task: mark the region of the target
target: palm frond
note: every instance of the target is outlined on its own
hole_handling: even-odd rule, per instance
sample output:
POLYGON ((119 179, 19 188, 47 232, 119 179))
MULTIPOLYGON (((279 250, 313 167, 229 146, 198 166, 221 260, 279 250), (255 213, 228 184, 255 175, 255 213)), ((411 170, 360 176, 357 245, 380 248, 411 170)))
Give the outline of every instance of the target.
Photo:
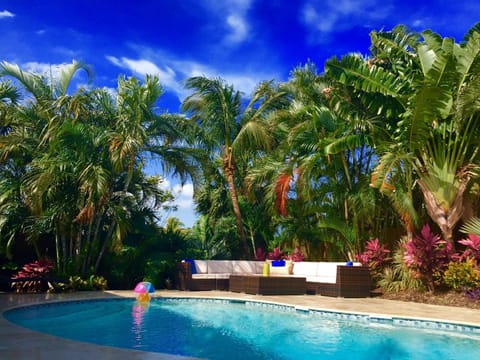
POLYGON ((336 57, 327 61, 325 67, 326 75, 346 85, 353 86, 357 89, 369 93, 376 93, 395 98, 401 104, 405 107, 406 105, 403 98, 403 85, 398 76, 390 72, 384 70, 382 67, 376 66, 369 67, 368 63, 360 56, 354 54, 343 56, 339 61, 336 57))
POLYGON ((368 146, 372 145, 372 139, 368 136, 361 134, 351 134, 353 135, 348 135, 334 140, 328 144, 325 148, 325 154, 335 154, 348 149, 351 150, 364 146, 368 146))
POLYGON ((472 234, 480 236, 480 218, 474 217, 473 217, 466 221, 466 223, 459 229, 463 232, 467 234, 472 234))
POLYGON ((292 180, 292 174, 281 174, 278 178, 276 182, 275 189, 276 199, 275 206, 279 214, 283 216, 287 216, 288 212, 287 211, 287 205, 288 193, 290 190, 290 183, 292 180))
POLYGON ((382 60, 388 59, 391 64, 397 60, 395 59, 402 59, 413 58, 415 54, 414 50, 419 42, 420 34, 411 31, 404 25, 398 25, 390 31, 371 31, 370 36, 372 45, 371 49, 372 55, 382 60))
POLYGON ((4 81, 0 82, 0 102, 3 103, 16 104, 20 98, 21 96, 20 92, 19 91, 14 85, 11 81, 7 80, 9 81, 4 81))
POLYGON ((31 94, 38 100, 39 99, 46 96, 50 96, 51 92, 50 88, 47 83, 46 79, 40 75, 33 73, 28 72, 21 70, 18 65, 9 63, 4 61, 0 63, 0 76, 10 76, 18 80, 21 85, 31 94))
POLYGON ((62 65, 59 75, 58 79, 56 81, 52 79, 51 81, 55 83, 55 87, 56 97, 65 95, 72 80, 76 73, 80 70, 84 70, 88 77, 88 81, 90 82, 93 76, 93 70, 91 67, 80 61, 73 60, 71 64, 62 65))

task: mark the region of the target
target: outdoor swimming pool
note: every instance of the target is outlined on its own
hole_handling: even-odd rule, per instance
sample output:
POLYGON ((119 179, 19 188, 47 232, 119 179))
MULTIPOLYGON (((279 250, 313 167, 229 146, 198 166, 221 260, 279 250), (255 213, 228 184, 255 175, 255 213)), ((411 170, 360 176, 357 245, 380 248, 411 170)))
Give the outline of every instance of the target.
POLYGON ((4 313, 5 319, 31 329, 66 338, 98 344, 148 351, 213 359, 428 359, 471 359, 480 357, 480 329, 475 327, 399 319, 373 318, 366 315, 345 314, 336 312, 314 311, 287 306, 248 301, 205 299, 157 298, 146 304, 139 304, 133 299, 119 299, 61 302, 14 309, 4 313))

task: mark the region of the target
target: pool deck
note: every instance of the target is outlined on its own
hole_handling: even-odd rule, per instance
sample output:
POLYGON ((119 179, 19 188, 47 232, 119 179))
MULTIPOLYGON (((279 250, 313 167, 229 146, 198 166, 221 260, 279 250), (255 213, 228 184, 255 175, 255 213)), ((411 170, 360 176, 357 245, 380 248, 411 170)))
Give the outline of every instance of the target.
MULTIPOLYGON (((404 302, 374 298, 357 299, 334 298, 315 295, 294 295, 270 296, 248 295, 223 291, 182 292, 178 291, 157 291, 154 297, 199 297, 252 300, 263 301, 294 306, 304 309, 330 310, 375 316, 430 320, 458 323, 469 325, 480 326, 480 311, 471 309, 404 302)), ((152 353, 101 346, 63 339, 29 330, 8 322, 4 317, 0 315, 0 359, 50 360, 65 359, 71 360, 94 359, 136 360, 179 359, 192 359, 188 358, 156 353, 152 353)), ((59 301, 104 298, 129 297, 134 299, 135 294, 131 291, 108 291, 106 292, 80 292, 65 294, 22 294, 0 293, 0 312, 19 306, 59 301)))

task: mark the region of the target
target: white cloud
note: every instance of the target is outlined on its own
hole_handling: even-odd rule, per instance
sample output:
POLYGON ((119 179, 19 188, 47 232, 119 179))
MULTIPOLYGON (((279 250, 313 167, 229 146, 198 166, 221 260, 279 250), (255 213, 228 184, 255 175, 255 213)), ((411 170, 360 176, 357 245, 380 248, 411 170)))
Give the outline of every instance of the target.
POLYGON ((360 26, 366 26, 374 20, 386 18, 391 11, 392 5, 381 3, 377 0, 330 0, 326 1, 318 0, 307 0, 300 11, 301 20, 307 27, 314 42, 321 42, 326 39, 330 39, 331 33, 341 31, 360 26))
POLYGON ((147 54, 148 58, 133 59, 125 57, 118 58, 113 56, 107 56, 106 59, 116 66, 126 69, 136 74, 144 75, 149 74, 159 76, 160 82, 165 89, 174 92, 181 102, 189 93, 184 87, 183 81, 187 78, 194 76, 205 76, 211 78, 219 77, 225 80, 228 84, 232 84, 236 90, 240 91, 247 95, 251 94, 257 84, 261 81, 276 78, 275 74, 249 73, 245 71, 241 73, 235 73, 225 72, 207 65, 198 62, 178 59, 169 54, 151 51, 151 49, 136 49, 141 52, 147 54))
POLYGON ((327 16, 319 13, 312 4, 307 4, 303 10, 303 17, 305 24, 313 26, 317 30, 324 32, 329 32, 333 29, 338 17, 337 13, 332 13, 327 16))
POLYGON ((0 19, 5 18, 10 18, 15 16, 16 15, 7 10, 2 10, 4 11, 0 11, 0 19))
POLYGON ((266 80, 270 80, 270 78, 260 78, 256 76, 251 75, 235 74, 225 74, 223 77, 228 84, 233 84, 235 89, 242 91, 245 95, 251 95, 258 84, 262 81, 266 80))
POLYGON ((168 190, 174 195, 175 199, 173 203, 177 205, 179 209, 193 209, 193 183, 187 183, 183 185, 177 183, 173 185, 170 180, 166 179, 162 179, 162 180, 159 184, 159 188, 163 190, 168 190))
POLYGON ((227 23, 230 29, 231 29, 231 33, 228 34, 225 39, 229 43, 239 43, 243 41, 247 37, 248 33, 248 26, 245 21, 245 19, 235 14, 236 15, 231 15, 227 17, 227 23))
POLYGON ((28 71, 43 74, 47 74, 51 72, 54 73, 59 73, 59 68, 61 64, 53 64, 34 62, 28 62, 23 64, 22 68, 28 71))
POLYGON ((21 68, 27 71, 36 73, 50 77, 50 76, 55 79, 58 78, 61 70, 65 66, 69 64, 65 63, 53 64, 48 63, 34 62, 29 62, 22 64, 21 68))
POLYGON ((149 60, 143 59, 132 59, 124 57, 120 58, 120 59, 113 56, 106 56, 107 60, 108 60, 113 64, 119 67, 127 69, 135 73, 143 76, 147 75, 154 75, 158 76, 161 84, 165 87, 173 91, 178 94, 182 92, 182 87, 177 78, 175 71, 169 66, 165 66, 164 69, 159 68, 155 63, 149 60))
POLYGON ((169 190, 174 196, 174 201, 169 204, 177 206, 177 212, 172 213, 168 215, 168 217, 173 216, 179 218, 182 223, 187 227, 191 227, 194 223, 198 217, 195 213, 194 209, 193 194, 193 186, 190 182, 184 185, 178 184, 173 185, 168 179, 164 179, 158 186, 163 190, 169 190))
MULTIPOLYGON (((254 74, 246 72, 238 73, 223 72, 219 69, 215 69, 206 65, 192 61, 182 61, 173 60, 171 65, 176 68, 178 73, 182 74, 183 78, 186 78, 196 76, 205 76, 209 78, 216 78, 218 77, 224 79, 228 84, 232 84, 236 90, 238 90, 248 95, 250 95, 258 83, 264 80, 274 78, 274 76, 270 76, 262 77, 262 74, 254 74)), ((183 90, 182 94, 185 94, 185 90, 183 90)))
POLYGON ((416 28, 422 29, 427 27, 425 19, 417 19, 412 21, 412 26, 416 28))
POLYGON ((160 73, 161 71, 155 64, 147 60, 134 60, 122 57, 121 62, 123 63, 134 72, 145 75, 148 74, 155 75, 160 73))
POLYGON ((156 75, 168 73, 170 71, 164 72, 156 65, 152 62, 148 60, 142 59, 137 60, 131 59, 124 57, 120 58, 120 59, 113 56, 106 56, 107 61, 108 60, 116 66, 126 68, 138 74, 145 75, 149 74, 150 75, 156 75))
POLYGON ((224 42, 228 45, 236 45, 248 39, 249 35, 249 29, 250 27, 247 15, 252 3, 252 0, 224 0, 220 2, 217 0, 210 0, 204 2, 202 5, 215 16, 215 21, 223 21, 226 29, 228 30, 224 37, 224 42))
POLYGON ((193 208, 193 185, 189 183, 186 184, 182 186, 181 185, 177 185, 172 188, 172 192, 174 193, 176 199, 175 202, 178 205, 179 209, 183 209, 184 210, 193 208))

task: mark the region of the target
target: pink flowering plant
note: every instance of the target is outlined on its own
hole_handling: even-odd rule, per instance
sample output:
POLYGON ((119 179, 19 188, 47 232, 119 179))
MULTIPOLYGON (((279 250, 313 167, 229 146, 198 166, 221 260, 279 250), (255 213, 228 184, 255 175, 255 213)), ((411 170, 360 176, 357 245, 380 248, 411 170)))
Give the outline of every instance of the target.
POLYGON ((264 261, 267 257, 267 253, 260 247, 256 249, 255 255, 255 260, 260 261, 264 261))
POLYGON ((420 234, 415 236, 404 244, 404 261, 407 266, 414 271, 417 277, 421 279, 431 292, 435 289, 436 280, 441 280, 444 272, 452 258, 452 247, 451 243, 445 241, 431 231, 429 224, 423 226, 420 234))
POLYGON ((41 292, 53 287, 48 280, 48 276, 50 275, 54 267, 54 263, 50 260, 45 258, 40 259, 24 265, 20 271, 12 277, 11 287, 15 289, 16 292, 41 292))
POLYGON ((389 256, 390 250, 386 249, 384 245, 381 245, 378 238, 367 241, 364 252, 356 255, 356 257, 361 264, 369 267, 371 274, 372 278, 378 280, 381 276, 383 270, 390 261, 391 260, 389 256))
POLYGON ((304 255, 298 247, 296 247, 286 258, 295 262, 299 262, 303 261, 305 256, 304 255))
POLYGON ((468 234, 468 239, 458 241, 458 242, 466 247, 466 248, 461 255, 460 253, 460 259, 464 260, 470 258, 476 261, 477 266, 480 265, 480 236, 472 234, 468 234))
POLYGON ((289 255, 283 249, 282 251, 279 247, 275 247, 272 251, 267 253, 261 248, 257 248, 256 253, 256 260, 260 260, 259 261, 268 259, 269 260, 291 260, 295 262, 299 262, 304 260, 305 256, 297 246, 289 255))
POLYGON ((279 247, 276 247, 272 250, 274 251, 269 252, 267 256, 267 259, 272 260, 280 260, 284 259, 285 254, 284 253, 279 247))

